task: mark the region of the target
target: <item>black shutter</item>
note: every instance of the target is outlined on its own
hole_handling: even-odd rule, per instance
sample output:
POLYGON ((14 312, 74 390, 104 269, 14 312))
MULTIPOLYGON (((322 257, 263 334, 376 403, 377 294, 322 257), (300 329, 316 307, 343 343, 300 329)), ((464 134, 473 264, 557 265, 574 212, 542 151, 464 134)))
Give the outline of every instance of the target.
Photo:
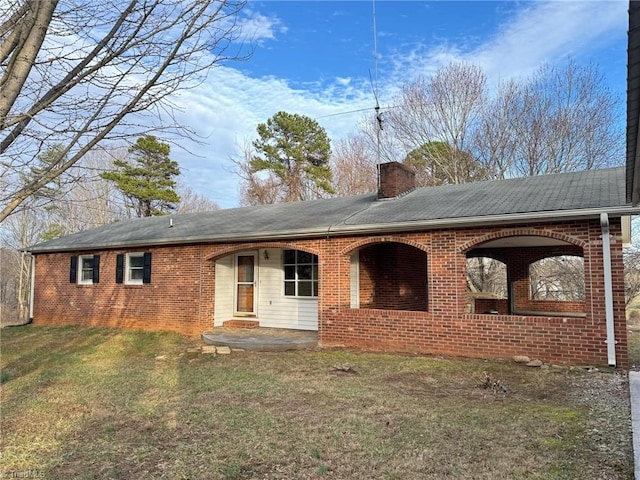
POLYGON ((99 283, 99 279, 100 259, 100 255, 94 255, 93 258, 92 282, 96 284, 99 283))
POLYGON ((143 258, 143 284, 147 284, 151 283, 151 253, 149 252, 145 252, 143 258))
POLYGON ((78 257, 76 256, 71 256, 70 261, 70 268, 69 279, 70 283, 77 283, 77 269, 78 257))
POLYGON ((116 283, 123 283, 124 271, 124 254, 118 254, 116 258, 116 283))

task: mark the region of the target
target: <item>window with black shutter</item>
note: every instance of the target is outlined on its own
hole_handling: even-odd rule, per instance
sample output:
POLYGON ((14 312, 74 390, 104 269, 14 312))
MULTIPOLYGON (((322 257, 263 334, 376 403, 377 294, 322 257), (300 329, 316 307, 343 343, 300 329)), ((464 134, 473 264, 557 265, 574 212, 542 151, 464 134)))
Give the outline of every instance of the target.
POLYGON ((118 254, 116 258, 116 283, 120 284, 123 283, 124 275, 124 254, 118 254))
POLYGON ((100 255, 94 255, 93 258, 93 263, 92 282, 95 284, 99 283, 100 258, 100 255))
POLYGON ((123 255, 118 255, 117 261, 116 278, 116 282, 131 285, 149 284, 151 281, 151 252, 136 252, 123 255))
POLYGON ((70 268, 69 279, 70 283, 77 283, 77 269, 78 257, 76 256, 71 256, 70 261, 70 268))
POLYGON ((151 283, 151 254, 150 252, 146 252, 143 256, 143 284, 147 284, 151 283))

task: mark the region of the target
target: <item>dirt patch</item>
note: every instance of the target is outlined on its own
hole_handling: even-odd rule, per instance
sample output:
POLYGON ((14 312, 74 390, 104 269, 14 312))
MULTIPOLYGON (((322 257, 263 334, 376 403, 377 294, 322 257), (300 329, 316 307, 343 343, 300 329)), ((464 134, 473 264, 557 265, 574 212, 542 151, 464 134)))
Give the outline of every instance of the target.
POLYGON ((594 372, 572 378, 571 384, 574 388, 569 389, 569 398, 589 411, 586 421, 586 427, 585 432, 589 438, 590 454, 597 458, 607 459, 598 469, 594 467, 588 470, 589 478, 608 479, 620 478, 620 472, 628 468, 629 458, 633 457, 631 437, 632 433, 630 410, 628 379, 626 372, 616 371, 612 373, 602 373, 594 372))

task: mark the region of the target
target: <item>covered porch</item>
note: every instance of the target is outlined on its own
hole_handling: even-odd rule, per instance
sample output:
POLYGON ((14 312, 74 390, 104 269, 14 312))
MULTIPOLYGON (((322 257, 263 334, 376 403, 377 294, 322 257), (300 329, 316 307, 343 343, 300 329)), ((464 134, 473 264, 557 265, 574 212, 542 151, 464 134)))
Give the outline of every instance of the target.
POLYGON ((307 250, 298 245, 283 245, 282 247, 273 245, 259 245, 245 246, 210 259, 214 264, 215 277, 214 308, 214 331, 221 329, 239 329, 238 334, 246 338, 250 333, 243 331, 248 328, 252 330, 267 328, 278 330, 286 329, 315 332, 318 330, 318 306, 319 272, 318 256, 316 252, 307 250))

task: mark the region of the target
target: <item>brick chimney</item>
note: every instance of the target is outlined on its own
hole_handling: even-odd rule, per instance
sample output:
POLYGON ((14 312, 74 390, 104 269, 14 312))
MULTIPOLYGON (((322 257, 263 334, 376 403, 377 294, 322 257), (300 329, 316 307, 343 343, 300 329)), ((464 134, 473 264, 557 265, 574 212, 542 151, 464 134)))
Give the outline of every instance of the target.
POLYGON ((415 189, 415 173, 404 165, 398 162, 390 162, 379 165, 379 177, 380 175, 378 194, 378 199, 394 198, 407 193, 415 189))

